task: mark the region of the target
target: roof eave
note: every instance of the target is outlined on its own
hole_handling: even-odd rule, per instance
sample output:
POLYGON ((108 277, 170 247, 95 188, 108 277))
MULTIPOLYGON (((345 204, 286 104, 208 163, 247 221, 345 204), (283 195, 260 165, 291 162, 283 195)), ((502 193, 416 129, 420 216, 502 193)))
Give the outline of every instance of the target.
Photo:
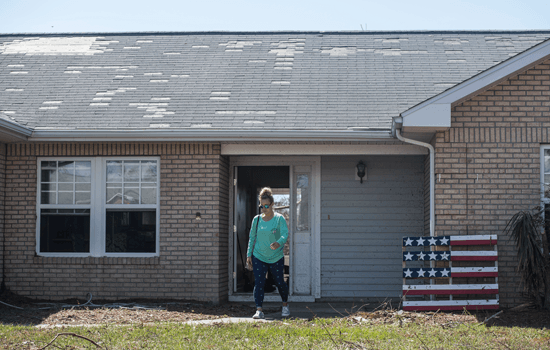
POLYGON ((76 129, 70 130, 66 129, 60 130, 34 130, 29 140, 37 142, 54 141, 128 141, 187 141, 198 142, 265 141, 339 141, 367 140, 371 141, 378 140, 388 140, 392 138, 390 129, 334 130, 265 130, 252 129, 248 130, 226 129, 205 129, 191 128, 174 129, 147 129, 103 130, 80 130, 76 129))
POLYGON ((6 119, 0 118, 0 142, 6 142, 23 141, 29 139, 27 138, 33 134, 31 129, 11 121, 6 119))
POLYGON ((435 130, 450 128, 451 124, 451 108, 453 104, 459 103, 487 89, 520 72, 530 68, 542 62, 550 57, 550 39, 539 44, 453 87, 411 108, 400 115, 403 119, 403 128, 413 129, 424 128, 432 128, 435 130))

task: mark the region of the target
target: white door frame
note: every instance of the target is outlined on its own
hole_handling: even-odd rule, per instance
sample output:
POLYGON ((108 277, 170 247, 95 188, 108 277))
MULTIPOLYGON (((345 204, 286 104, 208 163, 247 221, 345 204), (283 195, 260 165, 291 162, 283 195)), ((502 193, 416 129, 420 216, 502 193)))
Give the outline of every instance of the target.
MULTIPOLYGON (((293 295, 291 291, 289 298, 289 302, 311 302, 320 297, 321 293, 321 258, 320 254, 321 250, 320 230, 321 184, 321 156, 230 156, 230 181, 231 187, 229 195, 229 225, 228 229, 229 233, 228 252, 228 273, 229 301, 244 302, 253 302, 253 294, 233 294, 234 268, 235 260, 234 229, 234 188, 235 184, 234 171, 235 166, 290 166, 290 199, 294 198, 294 175, 293 170, 295 166, 301 166, 305 164, 310 164, 311 168, 312 214, 310 218, 312 230, 311 235, 311 295, 293 295)), ((264 301, 269 302, 275 302, 280 301, 279 295, 266 295, 264 301)), ((293 263, 293 245, 291 240, 290 249, 290 264, 292 269, 293 263)), ((290 237, 292 239, 292 229, 295 223, 291 222, 289 226, 291 228, 290 237)), ((293 215, 291 215, 291 220, 294 220, 293 215)))

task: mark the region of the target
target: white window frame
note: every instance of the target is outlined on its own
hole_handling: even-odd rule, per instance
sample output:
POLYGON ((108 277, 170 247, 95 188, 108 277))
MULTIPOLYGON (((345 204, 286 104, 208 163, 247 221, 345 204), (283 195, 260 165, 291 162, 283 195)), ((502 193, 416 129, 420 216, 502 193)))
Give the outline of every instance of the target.
POLYGON ((137 257, 142 258, 159 256, 160 232, 160 157, 119 157, 41 157, 37 158, 37 199, 36 208, 37 212, 36 237, 36 254, 40 256, 51 257, 137 257), (63 253, 57 252, 53 253, 45 252, 40 252, 40 229, 41 209, 67 209, 67 205, 63 204, 41 204, 41 161, 91 161, 91 205, 70 205, 70 208, 79 209, 90 209, 90 251, 87 253, 63 253), (157 165, 157 199, 156 204, 128 204, 120 205, 106 204, 106 167, 107 161, 156 161, 157 165), (155 245, 156 251, 152 253, 108 253, 105 251, 106 247, 106 210, 111 208, 132 210, 145 209, 154 209, 156 213, 156 241, 155 245))
POLYGON ((541 145, 540 156, 540 188, 541 194, 540 192, 541 200, 541 205, 543 208, 545 204, 550 204, 550 198, 546 198, 545 195, 545 165, 544 156, 545 150, 550 150, 550 145, 541 145))

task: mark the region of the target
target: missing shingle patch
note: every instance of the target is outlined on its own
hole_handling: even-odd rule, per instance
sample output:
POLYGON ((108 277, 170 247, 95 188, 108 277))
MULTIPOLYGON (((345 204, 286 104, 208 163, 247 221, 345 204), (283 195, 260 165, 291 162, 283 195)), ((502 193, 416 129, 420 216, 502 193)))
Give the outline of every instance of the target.
POLYGON ((15 111, 2 111, 2 113, 7 114, 15 114, 15 111))
POLYGON ((135 69, 139 67, 140 66, 69 66, 65 69, 71 70, 72 69, 77 69, 75 70, 82 69, 128 69, 135 69))
POLYGON ((250 60, 247 62, 252 63, 264 63, 267 61, 265 60, 250 60))
POLYGON ((44 107, 39 107, 40 110, 54 110, 60 108, 57 106, 42 106, 44 107))
POLYGON ((292 66, 293 64, 293 62, 288 62, 284 61, 286 62, 275 62, 275 66, 292 66))
POLYGON ((347 56, 350 54, 354 54, 358 51, 356 47, 335 47, 331 48, 321 48, 321 53, 327 53, 331 56, 347 56))
POLYGON ((252 46, 256 44, 260 44, 263 42, 259 41, 229 41, 225 43, 220 43, 219 46, 224 46, 226 47, 225 51, 228 52, 240 52, 244 50, 241 50, 248 46, 252 46))
POLYGON ((12 88, 6 88, 5 91, 10 92, 19 92, 24 91, 24 89, 12 88))
POLYGON ((133 106, 139 109, 144 109, 147 114, 142 116, 145 118, 161 118, 165 115, 173 115, 176 113, 172 111, 167 111, 166 108, 161 108, 169 105, 165 102, 158 102, 156 103, 129 103, 129 106, 133 106))
POLYGON ((205 45, 196 45, 192 46, 192 48, 208 48, 211 46, 205 45))
POLYGON ((7 65, 7 67, 18 68, 24 67, 24 65, 20 64, 13 64, 11 65, 7 65))
POLYGON ((149 127, 152 128, 169 128, 170 126, 170 124, 150 124, 149 127))
POLYGON ((272 84, 277 85, 290 85, 290 82, 288 81, 272 81, 272 84))
POLYGON ((153 41, 151 40, 137 40, 136 43, 153 43, 153 41))
POLYGON ((139 49, 142 47, 136 46, 131 46, 127 47, 122 48, 124 49, 139 49))
POLYGON ((401 38, 395 37, 397 38, 382 38, 373 40, 376 42, 389 43, 398 43, 406 41, 410 41, 409 40, 408 38, 401 38))
POLYGON ((211 92, 210 100, 229 100, 231 92, 218 91, 216 92, 211 92))
POLYGON ((191 124, 190 128, 210 128, 213 126, 210 124, 191 124))
POLYGON ((216 111, 215 114, 222 115, 272 115, 276 114, 276 111, 216 111))
POLYGON ((449 38, 447 39, 434 39, 434 43, 438 44, 449 45, 460 45, 464 43, 468 43, 470 41, 458 38, 449 38))
POLYGON ((385 56, 400 56, 404 54, 427 54, 427 51, 423 50, 412 50, 392 49, 376 49, 375 48, 374 53, 379 54, 381 54, 385 56))
POLYGON ((109 103, 98 102, 94 102, 89 104, 91 106, 109 106, 109 103))
POLYGON ((292 57, 276 57, 275 61, 286 61, 290 62, 294 61, 294 58, 292 57))
POLYGON ((179 55, 182 53, 178 52, 165 52, 162 54, 167 55, 179 55))
POLYGON ((99 97, 97 98, 93 98, 93 101, 110 101, 113 99, 109 97, 99 97))
POLYGON ((168 97, 161 97, 159 98, 151 98, 152 101, 168 101, 172 99, 168 97))
POLYGON ((292 70, 292 67, 287 67, 275 66, 274 69, 277 70, 292 70))
POLYGON ((26 38, 22 40, 16 40, 0 45, 0 54, 14 54, 37 55, 92 55, 98 53, 102 53, 106 50, 106 46, 116 41, 101 40, 97 37, 50 37, 46 38, 26 38))
POLYGON ((155 72, 153 73, 144 73, 145 76, 158 76, 164 74, 160 72, 155 72))
POLYGON ((296 41, 300 39, 295 40, 291 39, 287 41, 280 41, 276 43, 270 45, 278 47, 270 50, 269 49, 269 53, 273 53, 279 56, 294 56, 295 53, 303 53, 304 47, 303 48, 304 43, 296 41))
POLYGON ((116 75, 115 78, 118 79, 128 78, 132 78, 135 76, 131 75, 116 75))
POLYGON ((28 74, 28 72, 26 71, 11 71, 10 74, 28 74))
POLYGON ((148 82, 157 83, 161 83, 168 82, 169 80, 153 79, 152 79, 148 82))
POLYGON ((464 52, 461 50, 445 50, 445 54, 461 54, 464 52))
POLYGON ((59 104, 63 103, 63 101, 44 101, 43 104, 59 104))
POLYGON ((466 59, 450 59, 449 58, 448 63, 462 63, 467 62, 466 59))
POLYGON ((75 70, 70 70, 72 71, 64 71, 65 74, 80 74, 83 72, 75 70))
POLYGON ((190 76, 186 74, 181 74, 183 75, 172 75, 169 77, 178 78, 186 78, 190 76))
POLYGON ((138 88, 119 88, 115 90, 113 90, 99 91, 95 94, 100 96, 111 95, 115 95, 115 93, 122 93, 127 91, 128 90, 135 90, 138 88))
POLYGON ((264 121, 250 120, 246 120, 242 123, 247 124, 265 124, 265 122, 264 121))

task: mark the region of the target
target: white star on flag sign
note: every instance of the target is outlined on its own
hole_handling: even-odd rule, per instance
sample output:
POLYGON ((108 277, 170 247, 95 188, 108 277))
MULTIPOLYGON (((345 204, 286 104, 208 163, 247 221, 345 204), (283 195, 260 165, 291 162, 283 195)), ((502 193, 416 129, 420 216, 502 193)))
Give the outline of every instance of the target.
POLYGON ((440 239, 440 244, 443 245, 447 245, 449 240, 450 239, 448 239, 444 237, 440 239))
POLYGON ((417 255, 419 260, 424 260, 424 257, 427 255, 422 252, 421 252, 417 255))
POLYGON ((414 272, 409 269, 408 268, 405 272, 405 277, 412 277, 412 273, 412 272, 414 272))
POLYGON ((429 239, 429 244, 432 245, 437 245, 437 239, 436 239, 432 237, 432 238, 429 239))
POLYGON ((417 272, 419 277, 424 277, 425 272, 426 272, 428 271, 424 271, 421 267, 417 272))
POLYGON ((442 273, 442 277, 448 277, 448 275, 450 271, 447 270, 447 269, 443 269, 441 273, 442 273))
POLYGON ((412 240, 408 237, 406 241, 405 242, 405 246, 412 246, 413 240, 412 240))
POLYGON ((429 277, 435 277, 436 275, 437 270, 436 272, 436 270, 432 268, 429 272, 429 277))
POLYGON ((419 246, 423 246, 424 244, 424 240, 421 236, 417 241, 417 245, 419 246))
POLYGON ((450 255, 446 253, 448 252, 443 252, 441 255, 441 260, 448 260, 449 256, 450 255))
POLYGON ((429 254, 430 260, 436 260, 437 258, 437 254, 434 252, 433 252, 429 254))
POLYGON ((414 255, 409 252, 405 255, 405 259, 408 260, 412 260, 412 259, 414 255))

